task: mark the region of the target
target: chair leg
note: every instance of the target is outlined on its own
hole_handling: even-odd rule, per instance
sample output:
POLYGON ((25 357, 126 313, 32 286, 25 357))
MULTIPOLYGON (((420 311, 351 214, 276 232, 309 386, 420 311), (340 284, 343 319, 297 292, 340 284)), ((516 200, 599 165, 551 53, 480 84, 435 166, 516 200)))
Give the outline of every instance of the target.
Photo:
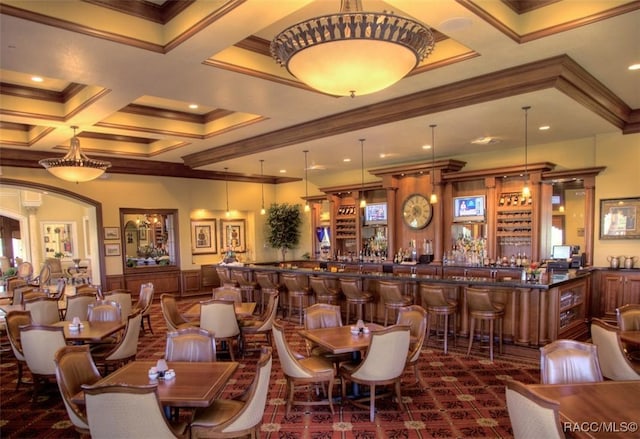
POLYGON ((448 314, 444 314, 444 332, 443 334, 444 338, 444 353, 447 354, 448 350, 448 314))
POLYGON ((429 342, 428 341, 430 336, 431 323, 433 316, 433 314, 432 313, 428 313, 427 316, 427 320, 426 335, 425 344, 429 342))
POLYGON ((470 326, 469 339, 467 355, 470 355, 470 353, 473 341, 475 324, 475 320, 474 318, 470 318, 470 326))
POLYGON ((454 314, 452 316, 452 321, 453 329, 452 327, 454 342, 454 346, 457 347, 457 335, 456 314, 454 311, 454 314))
POLYGON ((375 417, 375 384, 371 384, 370 387, 370 421, 373 422, 375 417))
POLYGON ((494 320, 490 320, 489 323, 489 336, 490 356, 490 360, 493 361, 493 357, 494 331, 494 320))
POLYGON ((18 376, 15 390, 18 390, 20 385, 22 382, 23 369, 23 365, 22 362, 17 360, 18 374, 18 376))

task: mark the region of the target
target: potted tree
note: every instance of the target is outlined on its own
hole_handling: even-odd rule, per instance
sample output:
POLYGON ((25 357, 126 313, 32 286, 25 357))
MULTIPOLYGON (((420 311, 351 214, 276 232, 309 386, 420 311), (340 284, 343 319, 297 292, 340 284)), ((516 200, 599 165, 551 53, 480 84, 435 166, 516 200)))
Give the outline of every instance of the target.
POLYGON ((299 205, 292 205, 284 203, 282 204, 272 204, 268 210, 266 221, 267 233, 267 242, 273 248, 280 249, 282 254, 282 262, 284 262, 287 250, 295 248, 298 245, 300 236, 300 228, 302 221, 299 205))

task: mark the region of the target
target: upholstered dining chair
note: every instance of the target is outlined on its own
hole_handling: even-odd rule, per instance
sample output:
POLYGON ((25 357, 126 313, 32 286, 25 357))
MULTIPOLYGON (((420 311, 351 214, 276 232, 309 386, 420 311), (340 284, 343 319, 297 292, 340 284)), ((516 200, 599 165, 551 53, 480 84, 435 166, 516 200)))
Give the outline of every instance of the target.
POLYGON ((118 289, 116 290, 112 290, 104 293, 103 298, 106 301, 110 301, 118 303, 120 305, 121 315, 122 322, 126 322, 128 317, 131 313, 133 308, 131 295, 130 291, 122 289, 118 289))
POLYGON ((63 328, 59 327, 39 325, 28 325, 20 328, 20 337, 24 356, 27 366, 33 377, 34 385, 34 395, 37 394, 41 383, 45 382, 52 378, 55 378, 55 364, 54 360, 57 350, 67 345, 64 336, 63 328))
POLYGON ((49 265, 45 263, 41 268, 38 275, 32 278, 29 282, 29 284, 41 288, 49 284, 51 277, 51 270, 49 265))
POLYGON ((381 395, 376 395, 376 386, 393 384, 398 404, 402 405, 401 390, 401 377, 405 368, 410 346, 410 327, 402 325, 393 325, 380 330, 372 331, 369 346, 362 362, 358 363, 343 363, 339 369, 342 385, 342 395, 346 395, 348 381, 369 386, 370 390, 369 395, 361 398, 350 400, 356 406, 366 408, 365 401, 369 401, 370 422, 373 422, 375 417, 375 400, 381 395))
POLYGON ((41 297, 43 298, 47 297, 46 293, 37 289, 32 286, 25 286, 21 287, 18 287, 13 290, 13 305, 24 305, 25 301, 41 297))
POLYGON ((272 363, 272 352, 271 348, 264 347, 258 361, 253 381, 244 393, 233 399, 216 399, 211 406, 205 409, 197 409, 191 423, 191 439, 204 438, 235 438, 248 435, 252 438, 259 438, 259 428, 262 422, 267 401, 272 363))
POLYGON ((541 367, 541 380, 542 384, 564 384, 594 382, 603 381, 603 378, 598 358, 597 346, 593 344, 574 340, 560 339, 552 342, 540 348, 541 355, 540 359, 541 367))
POLYGON ((274 272, 263 271, 259 271, 255 273, 256 281, 260 288, 260 313, 264 312, 264 308, 268 302, 268 297, 273 294, 280 292, 281 286, 272 280, 278 275, 274 272))
POLYGON ((230 268, 230 275, 231 279, 235 281, 242 292, 247 302, 255 301, 255 291, 258 286, 257 282, 251 280, 251 272, 240 268, 230 268))
POLYGON ((230 274, 230 270, 226 267, 216 266, 216 273, 220 281, 220 286, 226 286, 234 288, 238 286, 237 282, 231 278, 230 274))
MULTIPOLYGON (((260 317, 240 320, 240 327, 242 334, 242 338, 244 345, 242 350, 244 354, 249 349, 247 345, 251 341, 255 343, 258 336, 264 335, 267 347, 272 345, 272 340, 271 336, 273 323, 276 319, 279 299, 279 293, 277 293, 269 295, 269 302, 265 311, 260 317)), ((255 350, 255 348, 251 348, 251 350, 255 350)))
POLYGON ((27 282, 30 282, 33 276, 34 271, 33 266, 30 262, 26 261, 19 263, 17 267, 17 276, 27 282))
POLYGON ((559 402, 538 395, 533 392, 522 383, 517 381, 510 380, 506 382, 506 399, 507 407, 515 439, 537 439, 541 438, 552 439, 564 439, 565 435, 561 426, 559 414, 559 402))
POLYGON ((73 321, 74 317, 78 317, 82 321, 88 321, 88 315, 89 305, 97 303, 96 295, 91 293, 80 293, 75 295, 67 297, 67 305, 65 315, 65 321, 73 321))
POLYGON ((214 335, 205 329, 192 327, 190 328, 184 328, 174 332, 168 332, 165 350, 165 357, 166 361, 203 362, 211 362, 216 361, 216 344, 214 335))
POLYGON ((90 304, 88 306, 87 320, 92 322, 120 321, 122 315, 119 303, 110 301, 97 301, 96 303, 90 304))
POLYGON ((97 365, 102 368, 105 374, 111 369, 115 369, 135 359, 137 353, 139 336, 142 316, 139 310, 128 316, 126 325, 123 334, 119 337, 115 343, 102 343, 95 345, 91 352, 93 358, 97 365))
POLYGON ((41 325, 50 325, 60 321, 60 316, 58 308, 58 302, 55 298, 38 297, 37 298, 26 300, 24 304, 24 309, 31 312, 32 324, 41 325))
MULTIPOLYGON (((304 323, 305 329, 333 328, 343 326, 340 307, 337 305, 333 305, 326 303, 317 303, 305 309, 304 323)), ((305 339, 306 344, 307 354, 321 356, 332 362, 336 367, 336 373, 338 365, 342 362, 352 360, 352 353, 348 352, 347 353, 335 354, 313 343, 309 340, 305 339)))
POLYGON ((55 355, 54 360, 56 367, 56 379, 60 393, 70 420, 79 434, 90 435, 89 428, 85 407, 79 405, 72 401, 73 396, 82 390, 82 384, 91 385, 100 380, 101 376, 91 356, 88 345, 82 345, 80 346, 66 346, 58 350, 55 355))
POLYGON ((33 287, 28 285, 27 281, 16 276, 12 276, 7 278, 5 282, 6 282, 6 290, 7 294, 13 298, 12 303, 16 305, 22 304, 21 297, 16 299, 16 290, 19 288, 26 288, 30 291, 35 289, 33 287))
POLYGON ((161 309, 167 328, 167 332, 175 331, 187 327, 198 327, 200 322, 194 321, 187 321, 179 312, 177 305, 175 296, 171 294, 162 294, 160 299, 161 309))
POLYGON ((274 344, 275 344, 282 371, 286 379, 287 385, 287 394, 286 415, 289 415, 292 405, 329 405, 331 413, 334 413, 332 397, 332 393, 335 371, 332 363, 325 358, 313 355, 306 357, 292 350, 285 337, 284 327, 278 322, 274 322, 272 329, 274 344), (295 392, 295 385, 301 383, 306 386, 310 384, 327 384, 327 400, 294 400, 295 392))
POLYGON ((173 424, 166 418, 157 393, 157 385, 147 385, 137 386, 122 384, 82 386, 85 396, 87 415, 91 438, 96 439, 129 438, 188 438, 188 427, 186 423, 173 424))
POLYGON ((399 308, 396 324, 409 326, 410 330, 410 346, 407 358, 406 368, 412 367, 416 381, 423 389, 426 388, 426 383, 420 373, 418 367, 420 356, 425 340, 428 315, 425 309, 418 305, 412 305, 407 307, 399 308))
POLYGON ((18 390, 21 383, 22 383, 23 367, 26 362, 23 351, 22 346, 20 332, 20 328, 31 324, 31 315, 29 311, 23 311, 18 310, 14 311, 11 311, 5 316, 7 335, 13 354, 17 361, 18 375, 16 383, 16 390, 18 390))
POLYGON ((46 258, 44 263, 50 267, 51 280, 66 279, 69 275, 63 271, 61 262, 59 258, 46 258))
POLYGON ((153 336, 154 333, 151 324, 151 307, 153 302, 154 294, 154 284, 150 282, 141 285, 138 300, 132 310, 140 310, 142 315, 141 328, 145 333, 146 331, 144 323, 146 320, 149 330, 153 336))
POLYGON ((241 339, 242 335, 238 322, 235 310, 234 303, 229 301, 212 299, 212 300, 201 302, 200 327, 213 333, 217 341, 224 342, 227 344, 228 350, 232 361, 235 361, 235 356, 234 341, 239 349, 242 347, 241 339))
POLYGON ((621 343, 618 334, 619 329, 597 318, 593 318, 591 324, 591 335, 593 344, 597 346, 597 353, 599 362, 603 376, 611 380, 640 380, 640 365, 636 366, 628 359, 624 352, 624 347, 621 343))
MULTIPOLYGON (((626 304, 616 309, 616 314, 618 326, 621 331, 640 331, 640 304, 626 304)), ((640 362, 640 348, 635 345, 624 343, 622 343, 626 355, 633 361, 640 362)))
POLYGON ((242 303, 242 293, 240 288, 225 286, 224 287, 214 288, 212 294, 212 299, 218 300, 222 300, 231 301, 235 303, 242 303))
POLYGON ((76 294, 80 294, 89 293, 95 295, 98 299, 102 300, 103 296, 102 291, 100 286, 87 284, 83 284, 76 286, 76 294))
POLYGON ((482 328, 484 322, 488 322, 489 330, 488 329, 489 352, 490 360, 493 361, 494 355, 494 322, 498 322, 498 332, 499 352, 502 353, 503 341, 503 321, 505 313, 504 304, 495 302, 491 299, 491 291, 487 289, 471 287, 466 287, 465 292, 469 317, 469 342, 467 352, 469 356, 473 344, 476 322, 479 321, 482 328))

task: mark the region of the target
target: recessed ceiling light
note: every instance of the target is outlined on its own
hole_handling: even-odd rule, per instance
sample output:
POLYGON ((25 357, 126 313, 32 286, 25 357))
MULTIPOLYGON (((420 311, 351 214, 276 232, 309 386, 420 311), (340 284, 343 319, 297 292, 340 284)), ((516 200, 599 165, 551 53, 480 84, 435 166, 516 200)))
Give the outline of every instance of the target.
POLYGON ((279 173, 286 173, 287 172, 286 169, 281 169, 280 168, 279 173))
POLYGON ((383 159, 386 157, 386 154, 382 153, 380 153, 379 156, 382 160, 383 159))
POLYGON ((34 82, 39 82, 39 83, 43 82, 43 78, 39 76, 32 76, 31 79, 34 82))
POLYGON ((539 127, 539 130, 543 131, 551 129, 549 125, 544 125, 539 127))
POLYGON ((347 162, 345 163, 351 162, 351 159, 349 158, 345 158, 344 157, 343 162, 347 162))
POLYGON ((640 63, 636 63, 629 66, 628 69, 633 71, 636 70, 640 70, 640 63))
POLYGON ((190 104, 189 107, 191 109, 197 109, 198 107, 198 105, 196 104, 190 104))
POLYGON ((422 149, 426 150, 430 150, 432 146, 430 145, 424 145, 423 144, 422 149))
POLYGON ((496 138, 488 136, 484 136, 486 137, 481 137, 471 141, 472 144, 483 145, 495 144, 500 142, 500 140, 496 138))

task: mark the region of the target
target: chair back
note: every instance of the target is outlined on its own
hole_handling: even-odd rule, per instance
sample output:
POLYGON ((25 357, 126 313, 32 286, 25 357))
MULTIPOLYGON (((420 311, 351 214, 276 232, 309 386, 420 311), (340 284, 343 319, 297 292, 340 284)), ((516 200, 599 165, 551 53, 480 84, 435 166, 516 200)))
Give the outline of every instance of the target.
POLYGON ((212 300, 201 302, 201 306, 200 327, 210 332, 217 338, 224 338, 233 337, 239 335, 240 331, 235 310, 234 303, 229 301, 212 299, 212 300))
POLYGON ((216 267, 216 272, 220 281, 220 285, 223 286, 230 286, 234 287, 237 286, 235 280, 231 279, 229 269, 225 267, 217 266, 216 267))
POLYGON ((333 327, 338 327, 343 325, 341 315, 340 307, 336 305, 317 303, 305 309, 304 321, 305 329, 313 329, 333 327))
POLYGON ((212 299, 217 300, 222 300, 231 301, 238 304, 242 302, 242 298, 241 289, 239 288, 227 286, 216 288, 213 289, 212 299))
POLYGON ((24 357, 22 348, 21 339, 20 327, 30 325, 31 323, 31 313, 28 311, 11 311, 5 316, 7 334, 13 353, 17 360, 24 361, 24 357))
POLYGON ((597 346, 593 344, 572 340, 560 339, 540 348, 541 356, 541 382, 544 384, 564 384, 594 382, 602 381, 603 379, 598 358, 597 346))
POLYGON ((141 285, 138 300, 134 308, 136 310, 140 310, 143 316, 149 315, 153 301, 154 293, 154 284, 150 282, 141 285))
POLYGON ((33 276, 33 271, 34 273, 33 265, 29 262, 25 261, 20 263, 17 267, 17 276, 22 279, 28 282, 30 281, 33 276))
POLYGON ((58 302, 55 298, 39 297, 30 300, 26 300, 24 306, 26 310, 31 312, 32 323, 38 325, 49 325, 60 321, 60 314, 58 308, 58 302))
POLYGON ((235 268, 237 269, 231 268, 230 273, 231 280, 236 282, 239 286, 249 286, 253 284, 249 277, 250 277, 250 272, 246 270, 235 268))
POLYGON ((161 307, 162 313, 166 323, 168 331, 177 331, 179 326, 188 322, 180 315, 177 306, 175 296, 170 294, 161 294, 161 307))
POLYGON ((352 377, 362 380, 371 381, 382 381, 395 379, 403 373, 408 355, 409 351, 410 337, 410 327, 402 325, 393 325, 380 330, 372 331, 370 343, 363 361, 355 368, 351 374, 352 377))
POLYGON ((280 276, 283 282, 289 292, 302 292, 306 290, 307 276, 290 273, 284 273, 280 276))
POLYGON ((55 355, 54 360, 56 367, 56 381, 66 409, 69 417, 76 429, 87 434, 90 432, 85 410, 72 401, 72 397, 82 390, 81 385, 92 385, 102 378, 91 356, 88 345, 81 345, 79 346, 66 346, 58 350, 55 355))
POLYGON ((165 360, 170 361, 199 362, 211 362, 216 361, 216 346, 215 339, 212 333, 204 329, 195 327, 191 328, 186 328, 173 332, 168 332, 165 353, 165 360))
POLYGON ((132 311, 132 302, 131 293, 127 290, 117 289, 119 290, 112 290, 104 294, 104 300, 109 301, 116 302, 120 305, 121 313, 121 318, 123 322, 126 322, 128 318, 132 311))
POLYGON ((142 316, 139 310, 128 316, 123 335, 119 340, 114 350, 113 350, 104 358, 108 361, 135 359, 137 353, 138 347, 139 334, 141 329, 141 322, 142 316))
POLYGON ((533 392, 523 384, 517 381, 506 381, 506 401, 509 415, 515 439, 537 439, 541 438, 556 439, 564 439, 565 436, 561 426, 559 415, 559 402, 538 395, 533 392))
POLYGON ((52 279, 65 278, 66 276, 62 268, 61 262, 59 258, 45 258, 45 264, 49 266, 52 279))
POLYGON ((277 321, 273 323, 272 330, 273 341, 276 347, 282 371, 285 376, 296 378, 310 378, 314 376, 313 372, 308 370, 301 365, 288 343, 285 336, 284 327, 277 321))
POLYGON ((352 299, 357 299, 361 297, 362 293, 358 284, 358 279, 354 278, 339 278, 340 286, 341 290, 346 297, 352 299))
POLYGON ((122 321, 122 315, 119 303, 110 301, 98 301, 95 303, 88 305, 88 310, 87 321, 93 322, 122 321))
POLYGON ((56 282, 56 290, 55 292, 51 297, 57 300, 61 300, 63 297, 66 288, 66 284, 65 279, 61 278, 58 278, 56 282))
POLYGON ((309 279, 309 285, 312 290, 316 295, 321 296, 326 296, 333 295, 337 294, 337 291, 329 289, 326 284, 324 277, 314 276, 310 276, 309 279))
POLYGON ((631 364, 624 353, 624 348, 620 341, 617 328, 599 319, 593 318, 591 325, 591 334, 593 343, 597 346, 597 354, 603 377, 613 380, 640 380, 640 375, 631 364))
POLYGON ((97 300, 96 295, 91 293, 80 293, 73 296, 67 296, 67 309, 65 315, 65 321, 72 321, 74 317, 78 317, 82 321, 88 321, 88 310, 90 305, 96 304, 97 300))
POLYGON ((99 286, 87 284, 81 284, 76 287, 76 294, 88 293, 92 294, 98 298, 101 299, 103 298, 102 292, 99 286))
POLYGON ((487 311, 491 312, 496 310, 492 303, 490 296, 490 290, 470 287, 466 287, 465 291, 467 302, 468 309, 472 311, 487 311))
POLYGON ((23 287, 28 287, 27 281, 16 276, 7 278, 6 282, 6 286, 7 292, 14 296, 13 304, 21 304, 20 300, 16 301, 15 297, 16 289, 23 287))
POLYGON ((621 331, 640 331, 640 304, 628 304, 620 307, 616 309, 618 327, 619 327, 621 331))
POLYGON ((255 272, 256 281, 262 290, 277 290, 277 285, 272 281, 272 277, 273 273, 265 272, 255 272))
POLYGON ((32 374, 36 375, 51 376, 55 375, 55 364, 54 360, 57 350, 67 345, 64 336, 63 327, 59 327, 38 325, 28 325, 20 328, 20 336, 24 357, 28 367, 32 374))
POLYGON ((402 301, 403 295, 401 289, 402 285, 398 282, 392 281, 378 281, 379 289, 379 294, 383 301, 388 302, 393 302, 402 301))
POLYGON ((413 305, 405 307, 399 308, 396 324, 399 325, 407 325, 410 329, 410 338, 411 342, 407 361, 411 363, 418 361, 426 336, 426 330, 428 314, 425 309, 417 305, 413 305))
POLYGON ((264 312, 260 318, 261 324, 255 327, 254 332, 262 332, 271 331, 273 323, 276 320, 278 307, 279 297, 279 292, 274 293, 269 295, 269 301, 266 308, 264 312))
POLYGON ((157 395, 157 385, 148 385, 136 386, 121 384, 112 384, 114 385, 82 386, 85 396, 87 415, 92 439, 132 438, 136 437, 153 438, 173 438, 178 437, 169 424, 157 395))
POLYGON ((426 284, 420 284, 420 294, 422 306, 425 307, 446 306, 448 305, 443 288, 431 286, 426 284))
POLYGON ((31 282, 40 286, 43 286, 48 284, 51 278, 51 270, 49 265, 45 263, 46 264, 43 264, 38 275, 31 282))

